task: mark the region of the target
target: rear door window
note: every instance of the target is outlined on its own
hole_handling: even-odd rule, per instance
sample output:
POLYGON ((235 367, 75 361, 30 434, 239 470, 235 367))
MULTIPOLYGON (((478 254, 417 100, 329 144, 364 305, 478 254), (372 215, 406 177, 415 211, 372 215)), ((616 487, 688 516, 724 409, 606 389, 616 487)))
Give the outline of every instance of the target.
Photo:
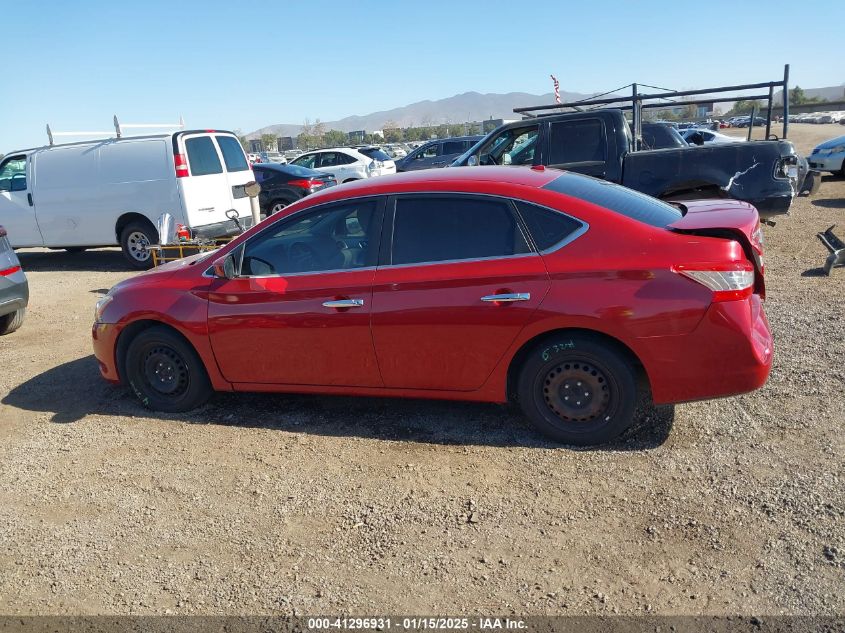
POLYGON ((223 173, 222 167, 219 156, 211 137, 207 136, 200 136, 186 139, 185 144, 192 176, 197 176, 223 173))
POLYGON ((324 152, 319 155, 319 167, 328 167, 337 166, 339 163, 337 159, 337 154, 333 152, 324 152))
POLYGON ((249 170, 249 166, 240 143, 236 138, 229 136, 215 136, 221 151, 228 172, 236 172, 249 170))
POLYGON ((391 263, 395 265, 505 257, 532 252, 507 200, 444 195, 438 196, 401 197, 396 200, 391 263))
POLYGON ((445 155, 458 154, 464 152, 464 143, 461 141, 447 141, 443 143, 443 154, 445 155))
POLYGON ((585 119, 572 121, 563 121, 551 124, 549 165, 561 165, 585 162, 604 162, 606 158, 606 144, 603 123, 598 119, 585 119))

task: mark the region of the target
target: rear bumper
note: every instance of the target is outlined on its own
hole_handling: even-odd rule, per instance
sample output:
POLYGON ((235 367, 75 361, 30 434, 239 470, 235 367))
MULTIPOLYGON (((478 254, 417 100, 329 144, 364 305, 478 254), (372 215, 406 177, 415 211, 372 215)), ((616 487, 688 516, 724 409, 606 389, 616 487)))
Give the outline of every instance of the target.
POLYGON ((761 300, 757 294, 745 300, 713 303, 698 326, 691 334, 641 340, 645 353, 643 359, 650 380, 654 402, 660 404, 725 397, 753 391, 764 385, 770 372, 773 355, 773 342, 769 325, 761 300))
MULTIPOLYGON (((191 229, 195 237, 207 239, 236 236, 241 233, 234 221, 230 220, 225 220, 227 221, 198 226, 192 226, 191 229)), ((239 221, 244 231, 252 227, 253 223, 252 215, 239 217, 239 221)))
POLYGON ((0 316, 4 316, 24 308, 28 305, 29 292, 27 279, 21 270, 11 275, 4 277, 0 277, 0 316))
POLYGON ((102 377, 108 381, 115 384, 120 383, 121 379, 118 371, 116 359, 116 345, 118 337, 120 333, 121 327, 113 324, 95 323, 92 327, 92 337, 94 354, 97 360, 102 377))
POLYGON ((779 215, 783 215, 788 213, 794 197, 792 193, 769 197, 763 199, 745 200, 757 208, 760 217, 765 218, 779 215))

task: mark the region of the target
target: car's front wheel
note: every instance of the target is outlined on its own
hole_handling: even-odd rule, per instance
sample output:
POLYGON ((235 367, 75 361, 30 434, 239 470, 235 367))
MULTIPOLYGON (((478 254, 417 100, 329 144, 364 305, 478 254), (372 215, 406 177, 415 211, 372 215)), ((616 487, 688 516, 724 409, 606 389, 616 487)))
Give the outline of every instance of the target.
POLYGON ((200 406, 208 400, 213 392, 205 367, 193 347, 178 334, 166 327, 155 326, 142 331, 128 345, 125 361, 125 376, 132 390, 145 406, 151 409, 168 412, 184 412, 200 406))
POLYGON ((629 359, 614 347, 596 338, 582 335, 563 335, 546 341, 532 350, 523 363, 518 382, 518 395, 522 409, 534 426, 549 437, 566 444, 586 446, 606 443, 617 437, 632 424, 637 398, 637 384, 635 371, 629 359))

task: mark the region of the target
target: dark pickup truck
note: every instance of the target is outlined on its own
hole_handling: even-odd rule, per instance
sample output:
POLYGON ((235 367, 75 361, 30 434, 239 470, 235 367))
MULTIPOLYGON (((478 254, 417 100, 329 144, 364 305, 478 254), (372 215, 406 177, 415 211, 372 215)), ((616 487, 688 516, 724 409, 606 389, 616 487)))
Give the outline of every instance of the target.
POLYGON ((543 165, 585 174, 617 183, 658 198, 672 200, 728 197, 752 203, 763 218, 787 213, 794 197, 800 190, 807 172, 807 161, 797 154, 791 142, 783 140, 740 141, 735 143, 636 150, 631 130, 621 110, 602 109, 592 111, 549 115, 508 123, 494 130, 453 162, 451 166, 496 165, 543 165))

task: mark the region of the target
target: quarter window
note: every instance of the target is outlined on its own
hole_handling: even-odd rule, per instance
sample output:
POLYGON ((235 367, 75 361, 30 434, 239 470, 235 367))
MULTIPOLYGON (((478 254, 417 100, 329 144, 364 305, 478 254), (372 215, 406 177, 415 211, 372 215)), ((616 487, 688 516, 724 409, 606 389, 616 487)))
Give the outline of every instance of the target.
POLYGON ((517 223, 509 202, 502 200, 444 196, 401 198, 397 200, 394 221, 392 259, 393 265, 500 257, 528 253, 530 249, 517 223))
POLYGON ((374 233, 374 221, 377 203, 373 200, 362 200, 335 205, 321 210, 294 217, 276 224, 246 243, 241 268, 241 276, 257 276, 320 272, 334 270, 348 270, 375 265, 378 237, 374 233))
POLYGON ((233 137, 229 136, 217 136, 216 138, 222 152, 227 171, 232 172, 244 171, 249 170, 249 166, 239 141, 233 137))
POLYGON ((222 168, 220 160, 211 137, 207 136, 188 138, 185 142, 188 155, 191 172, 192 176, 197 176, 222 173, 222 168))
POLYGON ((561 212, 524 202, 518 201, 516 205, 525 222, 538 250, 544 251, 560 243, 584 225, 581 222, 561 212))

